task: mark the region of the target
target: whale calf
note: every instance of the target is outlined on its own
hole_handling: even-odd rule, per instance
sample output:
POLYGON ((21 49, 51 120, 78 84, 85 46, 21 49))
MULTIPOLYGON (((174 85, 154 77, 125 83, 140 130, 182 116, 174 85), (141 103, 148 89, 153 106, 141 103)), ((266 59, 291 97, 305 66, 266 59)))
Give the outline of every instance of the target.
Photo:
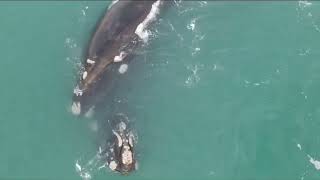
POLYGON ((163 0, 120 0, 118 1, 114 1, 111 6, 106 12, 96 27, 95 31, 92 36, 83 61, 83 68, 77 83, 73 91, 73 100, 71 108, 73 114, 78 115, 83 114, 100 99, 96 96, 97 90, 108 91, 103 87, 98 85, 103 84, 106 86, 111 85, 116 73, 123 74, 128 70, 128 61, 134 54, 135 49, 148 40, 149 31, 147 29, 156 18, 159 13, 159 9, 163 6, 163 0), (114 67, 118 67, 118 71, 114 72, 114 67))
POLYGON ((113 135, 113 139, 110 141, 112 142, 108 147, 110 148, 108 153, 107 151, 107 156, 106 163, 111 170, 114 171, 120 172, 122 174, 127 174, 132 171, 136 169, 137 165, 136 158, 135 160, 134 143, 135 145, 134 137, 133 133, 129 130, 127 123, 121 121, 114 130, 112 130, 113 135))

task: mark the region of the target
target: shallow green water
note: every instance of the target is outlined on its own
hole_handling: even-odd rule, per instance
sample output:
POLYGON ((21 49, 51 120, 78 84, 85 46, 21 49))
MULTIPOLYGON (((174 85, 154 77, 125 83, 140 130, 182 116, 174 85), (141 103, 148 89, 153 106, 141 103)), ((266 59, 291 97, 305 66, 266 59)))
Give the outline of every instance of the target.
POLYGON ((1 147, 0 154, 0 179, 81 179, 74 166, 77 162, 88 170, 94 179, 257 179, 319 179, 320 173, 316 168, 320 145, 320 107, 318 91, 320 87, 320 61, 319 57, 320 27, 320 2, 231 2, 201 2, 195 1, 181 2, 167 10, 155 27, 153 38, 129 66, 129 70, 123 81, 118 83, 116 97, 110 101, 113 111, 126 113, 135 123, 138 135, 138 150, 139 170, 128 177, 123 177, 87 163, 94 159, 100 141, 94 127, 95 119, 78 118, 71 115, 70 110, 71 97, 83 49, 98 18, 110 2, 47 2, 0 2, 0 40, 1 44, 0 79, 2 83, 0 110, 1 117, 0 136, 1 147), (124 110, 119 102, 125 102, 124 110))

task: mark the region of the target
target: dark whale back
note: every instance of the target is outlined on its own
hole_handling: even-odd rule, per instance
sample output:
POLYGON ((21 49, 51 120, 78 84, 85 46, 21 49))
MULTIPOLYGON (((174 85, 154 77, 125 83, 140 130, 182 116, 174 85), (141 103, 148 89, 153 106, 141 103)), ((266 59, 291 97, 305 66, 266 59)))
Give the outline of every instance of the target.
POLYGON ((128 63, 130 59, 134 56, 135 50, 143 44, 144 39, 140 37, 142 33, 149 25, 153 18, 148 17, 151 11, 152 17, 157 15, 157 10, 160 6, 160 0, 120 0, 114 4, 106 12, 97 24, 94 32, 91 38, 84 58, 83 67, 84 67, 78 82, 74 90, 72 109, 73 113, 78 115, 99 102, 102 98, 98 96, 99 92, 105 93, 105 87, 111 88, 113 82, 118 74, 122 74, 125 72, 120 72, 120 65, 123 63, 128 63), (121 55, 121 60, 116 60, 116 56, 119 59, 121 55), (152 11, 152 7, 158 8, 152 11), (138 31, 136 34, 137 27, 139 27, 138 31), (153 6, 156 1, 159 2, 153 6), (142 22, 141 26, 138 25, 142 22))
POLYGON ((112 8, 107 11, 104 17, 99 24, 90 42, 90 43, 87 55, 88 58, 96 60, 103 56, 103 55, 113 43, 118 40, 120 40, 116 38, 121 38, 120 34, 125 30, 127 26, 138 21, 145 13, 149 12, 150 8, 146 8, 146 6, 151 6, 154 1, 149 0, 141 1, 128 0, 124 0, 118 2, 114 4, 112 8))

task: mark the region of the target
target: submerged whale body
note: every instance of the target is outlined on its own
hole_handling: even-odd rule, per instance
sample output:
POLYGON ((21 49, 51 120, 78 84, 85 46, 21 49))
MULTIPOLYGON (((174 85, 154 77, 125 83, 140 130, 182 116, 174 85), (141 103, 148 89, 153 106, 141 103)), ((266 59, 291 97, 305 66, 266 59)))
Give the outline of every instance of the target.
POLYGON ((108 91, 108 88, 101 86, 111 86, 115 75, 124 73, 127 71, 128 67, 127 61, 133 56, 135 49, 148 40, 148 33, 147 28, 159 12, 159 9, 162 4, 162 0, 145 0, 141 1, 131 0, 121 0, 112 4, 111 8, 109 8, 101 20, 91 38, 83 63, 83 70, 81 73, 78 83, 74 89, 73 96, 72 111, 74 115, 79 115, 85 112, 97 102, 100 98, 96 96, 99 90, 108 91))

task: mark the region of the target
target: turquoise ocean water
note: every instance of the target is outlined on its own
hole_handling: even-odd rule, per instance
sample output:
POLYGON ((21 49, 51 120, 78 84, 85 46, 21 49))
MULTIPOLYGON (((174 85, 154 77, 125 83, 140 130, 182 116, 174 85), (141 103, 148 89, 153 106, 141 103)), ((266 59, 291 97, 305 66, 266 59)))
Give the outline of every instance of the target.
POLYGON ((106 1, 78 1, 74 2, 54 1, 0 1, 0 78, 1 82, 0 105, 1 122, 0 129, 0 179, 80 179, 85 171, 94 179, 234 179, 308 180, 320 178, 320 105, 319 101, 320 77, 320 1, 290 1, 286 2, 266 1, 229 2, 223 1, 184 1, 176 3, 161 14, 152 31, 152 37, 147 45, 139 51, 139 55, 130 63, 128 71, 122 82, 118 82, 115 94, 110 100, 110 113, 125 113, 130 120, 134 121, 138 139, 137 145, 139 168, 135 173, 124 177, 99 167, 99 161, 96 156, 100 142, 97 121, 93 118, 77 118, 70 113, 72 91, 76 81, 83 52, 96 22, 110 2, 106 1), (83 169, 82 173, 76 170, 77 165, 83 169))

